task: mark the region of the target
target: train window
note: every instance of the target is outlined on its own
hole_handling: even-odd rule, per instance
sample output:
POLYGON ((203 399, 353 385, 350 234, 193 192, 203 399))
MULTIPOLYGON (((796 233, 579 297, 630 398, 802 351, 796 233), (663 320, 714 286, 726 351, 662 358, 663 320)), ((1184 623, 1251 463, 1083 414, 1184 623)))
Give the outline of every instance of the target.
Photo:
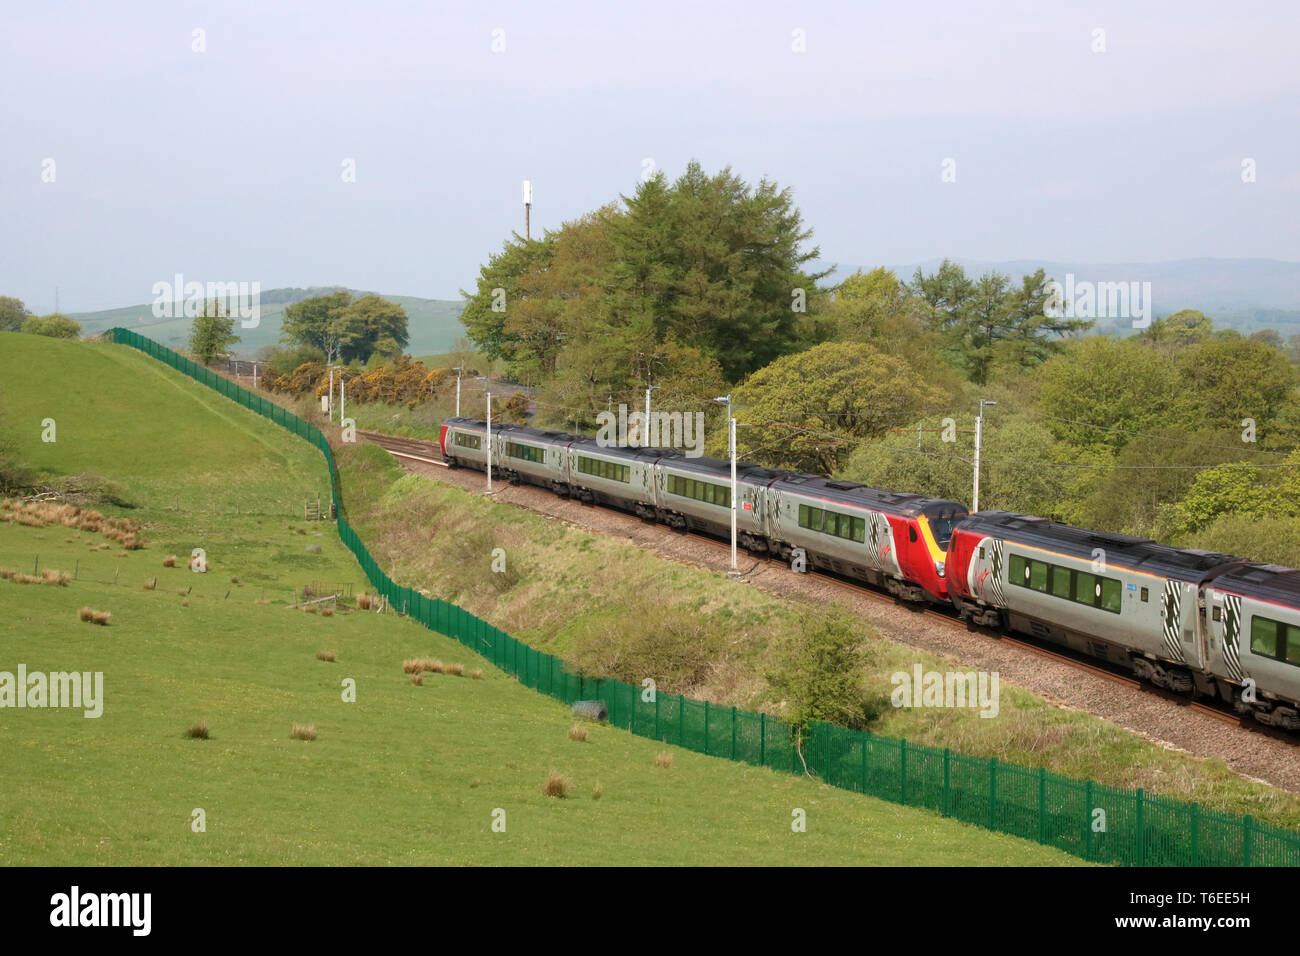
POLYGON ((532 462, 539 463, 543 461, 543 449, 537 447, 508 442, 506 446, 506 452, 508 456, 532 462))
POLYGON ((917 542, 918 538, 915 527, 910 525, 908 531, 909 537, 909 541, 913 543, 917 542))
POLYGON ((1072 584, 1071 579, 1073 573, 1070 569, 1052 566, 1050 576, 1050 584, 1051 592, 1054 596, 1067 599, 1071 597, 1072 584))
POLYGON ((1010 558, 1008 569, 1008 582, 1023 586, 1027 583, 1029 575, 1029 571, 1026 559, 1018 555, 1013 554, 1010 558))
POLYGON ((1071 598, 1077 602, 1095 606, 1098 602, 1100 588, 1095 575, 1085 572, 1076 571, 1074 577, 1074 584, 1071 598))
POLYGON ((481 448, 481 436, 462 432, 456 432, 454 436, 454 445, 475 449, 481 448))
POLYGON ((1293 626, 1285 626, 1286 634, 1286 662, 1291 664, 1300 665, 1300 628, 1293 626))
POLYGON ((1212 610, 1212 620, 1216 622, 1220 621, 1222 617, 1222 610, 1221 606, 1215 605, 1212 610))
POLYGON ((1251 653, 1268 657, 1277 657, 1279 623, 1259 616, 1253 616, 1251 628, 1251 653))
POLYGON ((1149 601, 1149 589, 1146 587, 1142 587, 1140 590, 1140 600, 1145 603, 1149 601))
POLYGON ((800 527, 809 527, 809 517, 810 507, 804 504, 800 504, 798 507, 798 523, 800 527))
POLYGON ((979 558, 984 561, 985 558, 985 548, 981 546, 979 549, 979 558))
POLYGON ((865 519, 858 517, 852 517, 851 532, 852 539, 860 543, 865 543, 865 519))
POLYGON ((1048 584, 1048 571, 1049 565, 1042 561, 1031 560, 1029 563, 1029 587, 1034 590, 1046 593, 1048 584))
POLYGON ((1121 582, 1115 579, 1103 578, 1101 582, 1101 608, 1116 613, 1121 613, 1123 588, 1121 582))

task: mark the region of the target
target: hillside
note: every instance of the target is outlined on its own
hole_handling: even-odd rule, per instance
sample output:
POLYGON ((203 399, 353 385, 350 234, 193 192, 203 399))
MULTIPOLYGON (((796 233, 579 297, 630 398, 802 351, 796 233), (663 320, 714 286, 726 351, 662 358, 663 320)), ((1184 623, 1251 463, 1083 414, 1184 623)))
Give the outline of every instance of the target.
POLYGON ((288 608, 313 581, 319 590, 361 589, 364 577, 330 524, 301 521, 301 499, 319 493, 326 479, 320 457, 309 445, 198 384, 126 347, 0 333, 4 420, 24 460, 50 473, 97 472, 121 483, 131 508, 103 507, 105 514, 140 521, 145 549, 122 552, 91 531, 0 523, 0 568, 60 569, 71 577, 64 587, 0 580, 2 670, 103 672, 103 716, 53 709, 0 710, 0 865, 311 864, 763 864, 788 865, 984 863, 1051 864, 1079 862, 1049 849, 782 774, 705 757, 595 725, 584 743, 568 739, 574 719, 564 706, 524 688, 458 644, 397 617, 341 608, 329 617, 288 608), (415 687, 401 663, 416 656, 464 664, 466 675, 429 674, 415 687), (544 797, 541 782, 555 769, 574 785, 566 799, 544 797), (205 548, 210 571, 199 575, 183 567, 193 547, 205 548), (82 606, 112 612, 105 628, 77 620, 82 606), (290 739, 293 723, 314 724, 317 740, 290 739), (43 443, 36 422, 56 419, 57 441, 43 443), (210 739, 188 739, 184 731, 199 720, 209 724, 210 739), (791 832, 792 808, 808 812, 807 833, 791 832), (347 703, 339 689, 355 680, 356 701, 347 703), (491 828, 497 810, 505 812, 506 832, 491 828), (670 768, 655 766, 660 752, 674 754, 670 768), (195 809, 203 812, 204 830, 194 830, 195 809))
MULTIPOLYGON (((415 355, 448 351, 464 333, 459 317, 463 302, 381 294, 382 298, 401 305, 408 314, 410 342, 407 351, 415 355)), ((70 317, 81 323, 85 334, 96 334, 115 326, 132 329, 172 348, 183 347, 188 339, 190 319, 159 319, 153 315, 151 304, 145 303, 116 309, 71 314, 70 317)), ((236 332, 241 338, 236 350, 240 357, 249 356, 262 346, 279 344, 284 307, 313 296, 325 294, 339 287, 321 287, 308 289, 282 289, 264 290, 261 294, 261 312, 257 328, 244 329, 236 322, 236 332)), ((373 293, 354 291, 357 296, 373 293)))

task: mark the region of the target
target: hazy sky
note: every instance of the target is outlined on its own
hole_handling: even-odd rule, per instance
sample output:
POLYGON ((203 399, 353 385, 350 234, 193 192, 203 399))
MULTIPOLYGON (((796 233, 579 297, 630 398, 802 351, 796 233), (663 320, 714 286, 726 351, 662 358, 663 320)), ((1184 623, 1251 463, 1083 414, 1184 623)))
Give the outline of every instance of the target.
POLYGON ((148 302, 159 280, 261 281, 263 288, 334 284, 443 299, 473 285, 478 267, 523 221, 520 180, 534 180, 533 234, 632 192, 648 160, 675 177, 694 156, 711 172, 728 164, 749 181, 766 176, 792 189, 827 263, 902 263, 946 255, 988 259, 1035 258, 1089 262, 1150 261, 1199 256, 1300 259, 1300 5, 1293 3, 723 3, 701 0, 683 3, 115 2, 5 4, 0 48, 0 294, 17 295, 35 309, 74 311, 148 302), (1256 182, 1242 183, 1244 159, 1254 160, 1256 182), (940 178, 948 158, 955 161, 956 182, 940 178), (355 183, 342 180, 348 159, 355 161, 355 183))

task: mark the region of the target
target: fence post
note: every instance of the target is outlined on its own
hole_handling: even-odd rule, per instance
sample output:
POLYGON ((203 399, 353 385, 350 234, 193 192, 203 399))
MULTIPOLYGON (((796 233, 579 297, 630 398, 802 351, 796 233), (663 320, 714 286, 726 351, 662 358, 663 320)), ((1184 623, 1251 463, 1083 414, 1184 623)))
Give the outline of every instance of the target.
POLYGON ((710 711, 709 703, 707 698, 704 703, 704 746, 703 751, 705 755, 709 754, 710 711))
POLYGON ((684 734, 684 695, 679 694, 679 746, 683 746, 684 734))
POLYGON ((1244 866, 1248 867, 1252 865, 1253 833, 1252 816, 1246 815, 1243 820, 1243 846, 1244 866))
POLYGON ((951 752, 949 748, 944 748, 943 775, 943 791, 942 814, 948 817, 951 813, 950 786, 950 760, 951 752))
POLYGON ((868 778, 868 735, 864 732, 859 731, 859 735, 861 743, 862 756, 861 765, 861 792, 865 794, 867 792, 868 778))
POLYGON ((654 736, 656 740, 662 740, 660 729, 660 707, 657 687, 654 692, 655 716, 655 727, 654 736))
POLYGON ((1046 843, 1046 818, 1047 814, 1046 807, 1046 771, 1045 767, 1040 767, 1039 780, 1039 813, 1038 842, 1042 843, 1046 843))
POLYGON ((731 759, 735 761, 736 757, 737 712, 737 707, 733 705, 731 719, 732 730, 731 739, 731 759))
POLYGON ((765 766, 765 732, 766 716, 765 712, 760 712, 760 766, 765 766))
POLYGON ((1138 860, 1137 865, 1141 866, 1145 865, 1144 813, 1144 792, 1143 788, 1137 788, 1137 856, 1138 860))
POLYGON ((990 777, 988 828, 991 830, 995 829, 996 821, 996 788, 997 758, 994 757, 990 759, 990 777))
POLYGON ((907 742, 904 737, 900 742, 900 803, 906 806, 907 798, 907 742))

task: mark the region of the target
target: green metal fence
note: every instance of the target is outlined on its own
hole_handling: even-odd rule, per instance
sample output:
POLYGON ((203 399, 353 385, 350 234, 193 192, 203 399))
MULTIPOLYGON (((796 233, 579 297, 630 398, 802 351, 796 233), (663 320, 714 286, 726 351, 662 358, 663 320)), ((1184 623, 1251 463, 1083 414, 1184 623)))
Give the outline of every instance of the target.
POLYGON ((906 805, 925 808, 968 823, 1042 843, 1093 861, 1139 866, 1300 866, 1300 834, 1283 828, 1130 789, 1079 781, 1060 775, 816 722, 803 733, 803 762, 796 749, 794 728, 775 718, 670 694, 649 692, 620 681, 588 678, 568 671, 561 660, 530 647, 456 606, 398 585, 380 568, 346 520, 330 446, 323 433, 305 420, 139 334, 115 327, 106 334, 115 342, 141 350, 314 444, 329 463, 339 536, 358 561, 371 584, 392 608, 437 632, 456 639, 531 688, 567 703, 598 698, 606 703, 611 725, 694 751, 796 774, 808 770, 828 784, 906 805))

